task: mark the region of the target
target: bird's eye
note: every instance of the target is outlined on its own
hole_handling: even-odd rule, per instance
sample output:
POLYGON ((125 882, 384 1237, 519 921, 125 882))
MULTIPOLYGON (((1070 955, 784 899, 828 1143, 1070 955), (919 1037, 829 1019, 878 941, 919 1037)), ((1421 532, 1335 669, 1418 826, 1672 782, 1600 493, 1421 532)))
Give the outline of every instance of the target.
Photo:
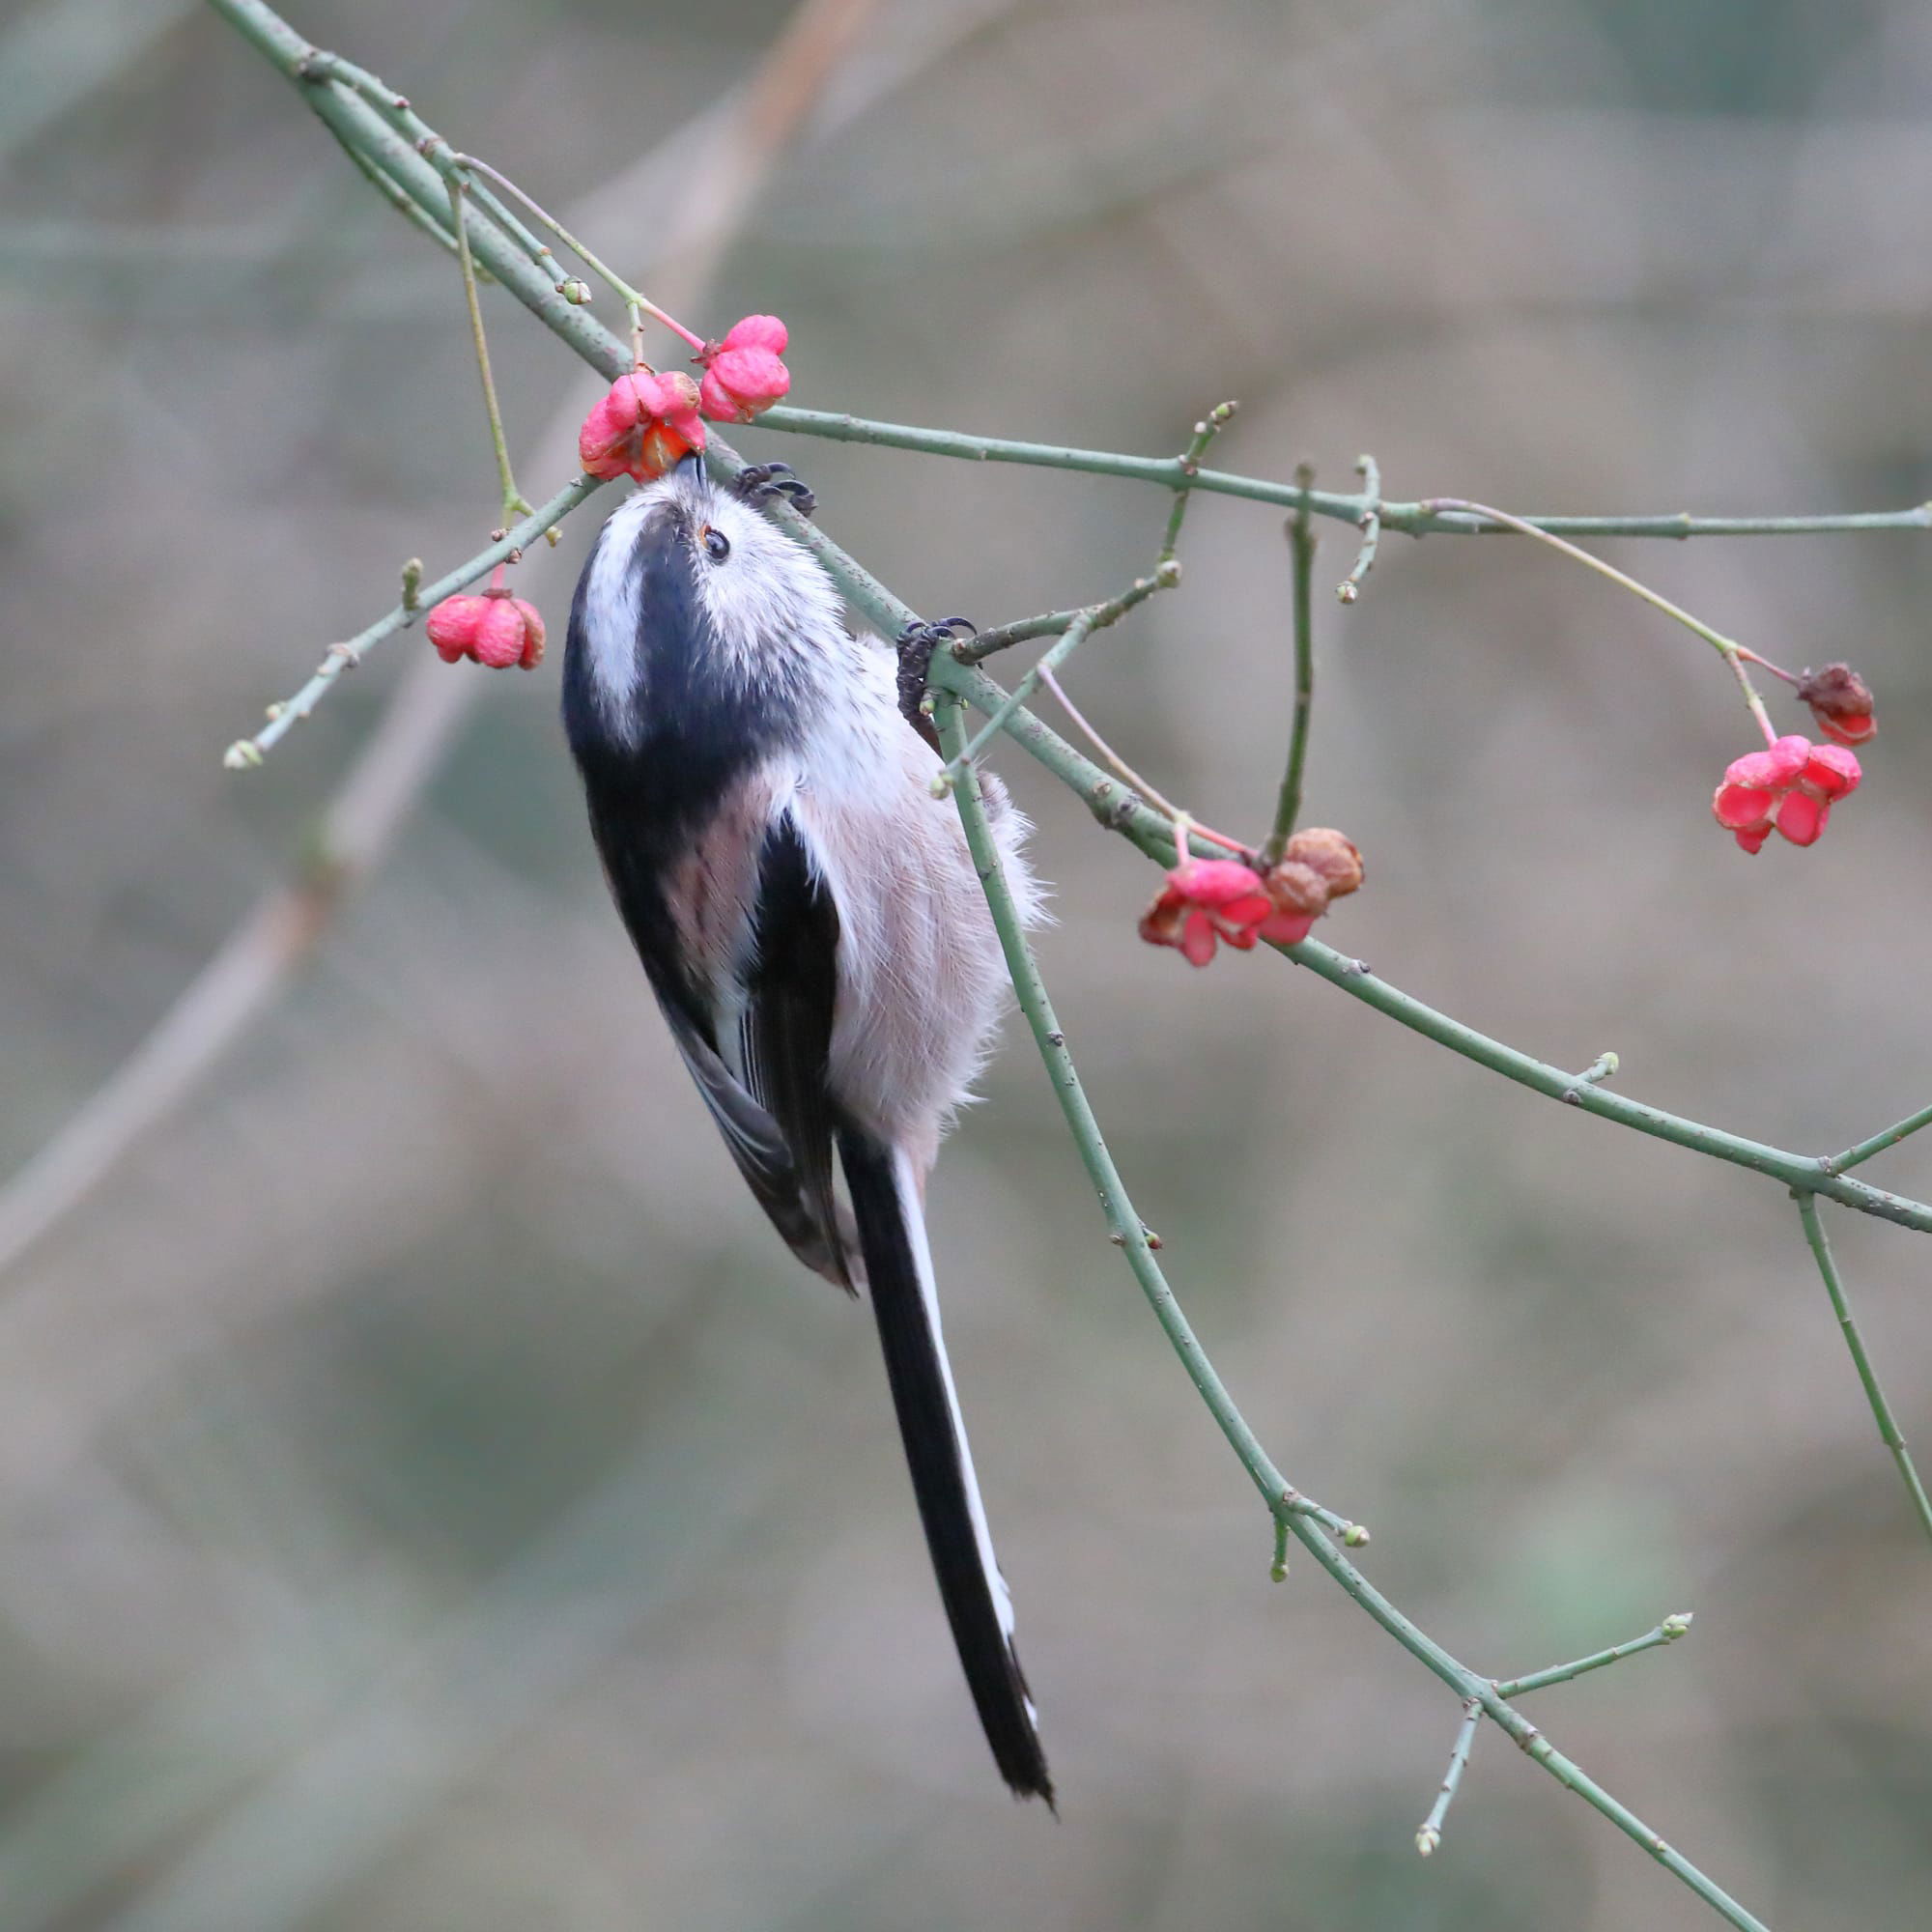
POLYGON ((702 532, 702 541, 708 555, 715 562, 721 562, 730 554, 730 545, 726 536, 717 528, 707 526, 702 532))

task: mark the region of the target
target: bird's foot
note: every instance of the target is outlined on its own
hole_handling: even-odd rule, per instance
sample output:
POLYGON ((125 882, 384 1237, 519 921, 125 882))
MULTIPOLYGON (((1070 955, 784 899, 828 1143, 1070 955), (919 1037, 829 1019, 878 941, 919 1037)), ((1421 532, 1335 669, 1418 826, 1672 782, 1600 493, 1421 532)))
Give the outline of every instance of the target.
POLYGON ((810 518, 816 509, 814 493, 781 461, 750 466, 740 473, 735 486, 738 496, 747 502, 758 507, 778 496, 785 497, 803 517, 810 518))
POLYGON ((932 654, 941 643, 950 642, 962 633, 977 635, 977 626, 961 615, 927 624, 914 619, 903 628, 895 640, 898 655, 897 696, 900 712, 921 735, 937 748, 936 735, 929 717, 923 710, 932 654))

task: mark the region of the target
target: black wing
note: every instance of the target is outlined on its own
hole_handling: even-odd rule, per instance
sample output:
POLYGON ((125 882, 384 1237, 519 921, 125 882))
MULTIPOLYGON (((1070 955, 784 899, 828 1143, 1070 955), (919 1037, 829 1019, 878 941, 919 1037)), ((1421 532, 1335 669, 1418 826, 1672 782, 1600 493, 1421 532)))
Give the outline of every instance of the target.
POLYGON ((794 1165, 800 1200, 826 1248, 842 1263, 834 1278, 851 1286, 833 1189, 833 1112, 828 1093, 828 1068, 837 992, 838 913, 824 881, 813 873, 800 831, 787 812, 768 832, 761 856, 754 922, 757 944, 741 1028, 744 1064, 752 1096, 776 1124, 794 1165))
POLYGON ((823 886, 811 878, 796 830, 787 817, 768 834, 761 854, 756 916, 759 946, 741 1034, 750 1084, 740 1081, 721 1054, 712 1017, 682 968, 651 847, 625 836, 635 819, 615 811, 595 787, 590 791, 592 826, 614 899, 682 1057, 753 1196, 800 1261, 849 1292, 854 1281, 831 1189, 831 1129, 824 1091, 836 972, 837 914, 823 886))
POLYGON ((753 1194, 789 1246, 805 1264, 849 1292, 853 1287, 834 1216, 817 1208, 807 1194, 787 1138, 770 1112, 740 1084, 690 1015, 660 992, 660 1003, 683 1059, 753 1194))

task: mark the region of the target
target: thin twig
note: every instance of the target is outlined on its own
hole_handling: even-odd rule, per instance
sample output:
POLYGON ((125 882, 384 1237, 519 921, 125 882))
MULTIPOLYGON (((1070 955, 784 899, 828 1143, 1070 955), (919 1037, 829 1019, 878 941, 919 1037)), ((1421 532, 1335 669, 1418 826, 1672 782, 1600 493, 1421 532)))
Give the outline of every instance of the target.
POLYGON ((1180 570, 1177 561, 1166 557, 1151 576, 1140 578, 1116 597, 1065 611, 1055 611, 986 630, 953 641, 948 654, 961 664, 974 665, 1016 643, 1046 636, 1063 637, 1075 623, 1087 618, 1094 628, 1105 628, 1162 589, 1172 588, 1180 582, 1180 570))
POLYGON ((1445 1776, 1430 1812, 1416 1835, 1416 1850, 1421 1857, 1430 1858, 1440 1844, 1442 1826, 1469 1758, 1475 1736, 1484 1715, 1481 1699, 1472 1696, 1463 1703, 1463 1717, 1452 1747, 1445 1776))
POLYGON ((1365 452, 1357 461, 1357 472, 1363 479, 1363 494, 1366 505, 1357 521, 1362 533, 1362 540, 1349 574, 1337 587, 1337 600, 1347 606, 1358 601, 1361 586, 1373 567, 1378 554, 1382 521, 1379 469, 1376 458, 1365 452))
POLYGON ((1273 1465, 1211 1364, 1168 1284, 1093 1114, 1026 938, 985 811, 977 769, 959 756, 966 745, 961 705, 946 698, 935 706, 934 718, 944 751, 961 768, 962 781, 954 789, 962 823, 1021 1008, 1034 1036, 1083 1161, 1099 1196, 1113 1243, 1121 1247, 1171 1343, 1214 1418, 1274 1515, 1305 1520, 1315 1513, 1273 1465))
POLYGON ((639 367, 648 367, 642 357, 640 333, 642 316, 649 315, 680 336, 689 346, 702 350, 704 342, 624 280, 517 184, 493 167, 467 154, 452 154, 452 164, 473 175, 480 174, 516 198, 541 224, 549 229, 619 297, 631 315, 634 357, 639 367))
POLYGON ((1928 1539, 1932 1539, 1932 1503, 1910 1457, 1906 1440, 1889 1408, 1849 1304, 1813 1192, 1795 1189, 1804 1234, 1858 1373, 1880 1435, 1895 1461, 1915 1513, 1928 1539))
POLYGON ((582 474, 550 500, 506 530, 503 536, 431 584, 419 587, 387 612, 351 639, 332 646, 309 680, 290 698, 270 707, 269 722, 258 733, 231 744, 222 760, 232 770, 244 770, 261 764, 265 755, 296 724, 307 719, 344 670, 358 665, 369 648, 412 624, 422 611, 488 574, 499 562, 509 561, 604 486, 603 480, 582 474))
POLYGON ((530 508, 517 488, 505 438, 500 409, 494 380, 476 283, 476 273, 469 239, 469 226, 463 215, 465 186, 451 181, 448 191, 473 350, 482 385, 493 449, 499 476, 502 524, 507 527, 520 512, 528 513, 530 508))
MULTIPOLYGON (((1060 638, 1018 681, 1003 711, 996 709, 956 758, 951 759, 933 782, 936 790, 945 791, 956 783, 965 765, 971 763, 1004 727, 1008 717, 1036 690, 1043 673, 1055 672, 1080 646, 1093 632, 1109 626, 1155 592, 1174 587, 1180 582, 1180 566, 1172 556, 1163 556, 1151 577, 1140 579, 1120 596, 1078 611, 1060 638)), ((959 663, 974 663, 983 654, 975 650, 973 639, 956 642, 952 653, 959 663)))
POLYGON ((299 63, 298 78, 320 87, 333 82, 357 94, 417 154, 427 158, 443 179, 470 188, 475 202, 506 236, 539 266, 554 260, 550 249, 486 187, 460 175, 453 167, 454 154, 442 137, 415 113, 408 99, 364 70, 336 54, 313 50, 299 63))
MULTIPOLYGON (((1043 666, 1037 668, 1039 682, 1057 701, 1075 726, 1094 749, 1106 766, 1171 820, 1178 823, 1181 816, 1180 809, 1169 800, 1124 760, 1075 705, 1051 668, 1043 666)), ((1218 836, 1195 821, 1189 821, 1205 836, 1218 839, 1218 836)), ((1236 851, 1246 849, 1228 840, 1236 851)))
POLYGON ((1442 497, 1428 499, 1427 507, 1435 510, 1455 510, 1481 517, 1543 543, 1625 588, 1714 646, 1734 674, 1750 712, 1771 744, 1778 735, 1745 668, 1745 658, 1762 662, 1737 642, 1634 578, 1566 539, 1527 520, 1468 499, 1442 497))
POLYGON ((1042 675, 1053 672, 1074 653, 1097 625, 1095 608, 1079 612, 1066 630, 1035 666, 1024 673, 1001 706, 993 711, 976 734, 952 757, 932 781, 935 791, 942 793, 952 788, 993 737, 1001 732, 1011 715, 1038 684, 1042 675))
POLYGON ((1828 1172, 1844 1173, 1894 1146, 1932 1123, 1932 1106, 1926 1106, 1895 1124, 1823 1162, 1828 1172))
MULTIPOLYGON (((1040 685, 1053 696, 1077 729, 1088 739, 1109 769, 1178 825, 1183 816, 1180 808, 1174 805, 1138 773, 1114 749, 1072 701, 1050 668, 1037 667, 1040 685)), ((1243 860, 1254 858, 1250 847, 1190 817, 1187 822, 1195 833, 1224 846, 1243 860)))
POLYGON ((1175 557, 1192 492, 1192 479, 1199 474, 1201 460, 1218 433, 1236 412, 1239 404, 1231 400, 1219 404, 1195 425, 1193 440, 1179 459, 1180 472, 1187 480, 1176 492, 1158 559, 1163 562, 1175 557))
POLYGON ((1292 614, 1293 641, 1294 689, 1289 749, 1272 828, 1262 849, 1262 869, 1270 871, 1281 861, 1299 812, 1312 713, 1314 680, 1312 580, 1316 546, 1307 510, 1296 511, 1287 526, 1293 557, 1292 614))
POLYGON ((380 166, 360 150, 331 128, 331 132, 344 153, 370 184, 406 219, 450 253, 454 255, 459 247, 455 237, 405 193, 380 166))
POLYGON ((1673 1642, 1688 1633, 1694 1619, 1691 1612, 1672 1613, 1645 1635, 1574 1661, 1517 1678, 1497 1681, 1494 1687, 1498 1695, 1512 1700, 1527 1692, 1571 1680, 1647 1650, 1673 1642))
POLYGON ((1063 635, 1087 606, 1075 609, 1050 611, 977 632, 970 639, 960 640, 962 646, 970 650, 972 655, 960 658, 962 662, 976 662, 1019 643, 1063 635))

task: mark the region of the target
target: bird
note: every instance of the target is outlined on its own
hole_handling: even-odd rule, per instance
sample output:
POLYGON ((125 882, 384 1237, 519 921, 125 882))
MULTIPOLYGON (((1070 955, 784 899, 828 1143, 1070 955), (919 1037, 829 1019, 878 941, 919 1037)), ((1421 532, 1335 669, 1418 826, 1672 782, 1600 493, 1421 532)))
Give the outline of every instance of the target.
MULTIPOLYGON (((731 481, 712 477, 695 452, 629 497, 603 525, 574 591, 561 685, 562 719, 610 891, 677 1049, 752 1194, 801 1263, 871 1304, 919 1516, 965 1679, 999 1772, 1015 1796, 1055 1802, 1034 1701, 1015 1648, 1012 1601, 994 1550, 945 1343, 924 1214, 925 1186, 943 1137, 985 1060, 1009 991, 1000 945, 957 815, 933 786, 942 765, 930 721, 916 705, 932 647, 966 624, 909 625, 893 650, 847 628, 838 589, 813 554, 764 512, 778 498, 810 516, 813 497, 784 464, 753 465, 731 481)), ((1042 891, 1025 860, 1027 822, 990 773, 980 779, 1000 857, 1024 923, 1041 917, 1042 891)))

